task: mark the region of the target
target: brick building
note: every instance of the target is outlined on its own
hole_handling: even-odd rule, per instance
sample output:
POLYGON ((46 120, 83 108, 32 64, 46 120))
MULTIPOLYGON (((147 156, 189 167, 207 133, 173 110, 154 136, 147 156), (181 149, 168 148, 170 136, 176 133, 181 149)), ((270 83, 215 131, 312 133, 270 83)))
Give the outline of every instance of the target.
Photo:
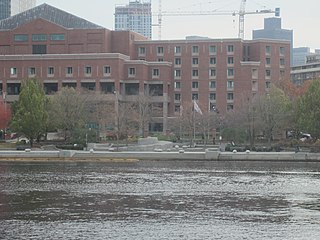
POLYGON ((46 4, 42 4, 22 14, 0 21, 0 91, 5 92, 9 102, 17 100, 20 90, 21 82, 31 77, 35 77, 43 82, 46 94, 52 94, 64 86, 76 87, 79 91, 83 88, 95 91, 102 101, 136 101, 138 96, 146 94, 151 96, 152 102, 162 108, 162 117, 157 116, 157 129, 165 132, 168 127, 168 118, 178 115, 181 105, 190 103, 193 99, 197 100, 200 107, 204 110, 210 111, 215 107, 223 114, 239 106, 243 95, 265 92, 272 82, 290 78, 290 43, 285 41, 267 40, 244 41, 240 39, 218 39, 155 41, 149 40, 139 34, 129 31, 111 31, 46 4))

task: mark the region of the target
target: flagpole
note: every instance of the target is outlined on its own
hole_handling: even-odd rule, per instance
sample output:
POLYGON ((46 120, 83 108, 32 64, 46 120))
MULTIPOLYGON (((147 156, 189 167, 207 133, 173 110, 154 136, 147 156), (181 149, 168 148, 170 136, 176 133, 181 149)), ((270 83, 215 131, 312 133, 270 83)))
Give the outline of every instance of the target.
POLYGON ((195 128, 195 100, 193 100, 193 141, 192 142, 194 147, 195 141, 195 137, 196 133, 195 128))

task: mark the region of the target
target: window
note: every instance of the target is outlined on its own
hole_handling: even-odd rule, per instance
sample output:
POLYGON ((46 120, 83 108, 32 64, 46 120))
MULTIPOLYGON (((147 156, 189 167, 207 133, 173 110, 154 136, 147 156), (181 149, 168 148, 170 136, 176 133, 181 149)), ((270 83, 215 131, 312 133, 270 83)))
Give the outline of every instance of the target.
POLYGON ((146 52, 146 48, 144 47, 139 47, 139 56, 145 56, 146 52))
POLYGON ((34 76, 36 74, 36 70, 35 67, 29 67, 28 70, 28 75, 30 76, 34 76))
POLYGON ((27 34, 15 34, 14 37, 14 41, 17 42, 27 42, 29 39, 27 34))
POLYGON ((228 57, 227 59, 227 63, 231 65, 235 64, 234 63, 234 58, 232 57, 228 57))
POLYGON ((181 65, 181 58, 175 58, 175 65, 181 65))
POLYGON ((73 68, 71 67, 67 67, 66 69, 66 73, 68 76, 73 75, 73 68))
POLYGON ((10 95, 19 95, 20 93, 21 83, 7 83, 7 94, 10 95))
POLYGON ((45 45, 32 45, 32 53, 35 54, 46 54, 47 52, 47 46, 45 45))
POLYGON ((215 89, 216 87, 216 81, 210 81, 209 84, 209 88, 211 89, 215 89))
POLYGON ((284 58, 280 58, 280 65, 283 66, 285 65, 285 59, 284 58))
POLYGON ((266 82, 266 87, 268 90, 271 86, 271 82, 267 81, 269 82, 266 82))
POLYGON ((181 99, 181 94, 175 94, 175 99, 176 101, 180 101, 181 99))
POLYGON ((82 82, 81 85, 82 88, 93 91, 96 89, 96 86, 94 82, 82 82))
POLYGON ((52 76, 53 74, 54 76, 54 67, 48 67, 48 73, 47 74, 52 76))
POLYGON ((210 93, 209 98, 210 100, 215 101, 216 99, 216 93, 210 93))
POLYGON ((198 65, 199 63, 199 59, 197 58, 192 58, 192 64, 194 65, 198 65))
POLYGON ((234 51, 234 46, 232 45, 228 45, 227 48, 227 52, 229 53, 233 53, 234 51))
POLYGON ((258 79, 258 69, 252 69, 252 79, 258 79))
POLYGON ((198 89, 199 85, 200 84, 196 81, 194 82, 192 82, 192 89, 198 89))
POLYGON ((227 93, 227 100, 234 100, 234 94, 232 93, 227 93))
POLYGON ((209 69, 209 77, 215 77, 216 75, 216 69, 212 68, 213 69, 209 69))
POLYGON ((12 76, 16 76, 17 74, 17 68, 16 67, 12 67, 10 70, 10 75, 12 76))
POLYGON ((256 81, 252 81, 252 90, 254 91, 258 91, 258 82, 256 81))
POLYGON ((65 39, 65 35, 63 34, 51 34, 50 36, 50 40, 53 41, 64 41, 65 39))
POLYGON ((210 62, 209 60, 210 65, 216 65, 216 57, 214 57, 210 58, 210 62))
POLYGON ((129 67, 129 76, 135 76, 136 73, 136 69, 131 67, 130 69, 129 67))
POLYGON ((271 71, 272 70, 268 69, 266 71, 266 77, 271 77, 271 71))
POLYGON ((199 47, 197 46, 192 46, 192 53, 194 54, 198 54, 199 52, 199 47))
POLYGON ((266 65, 270 65, 271 63, 271 58, 266 58, 266 65))
POLYGON ((104 66, 104 75, 106 76, 107 75, 111 75, 111 67, 109 66, 104 66))
POLYGON ((175 46, 174 51, 175 54, 181 54, 181 47, 179 46, 175 46))
POLYGON ((92 73, 92 68, 90 66, 86 66, 85 69, 85 75, 91 75, 92 73))
POLYGON ((234 108, 235 107, 231 104, 228 104, 227 107, 227 111, 232 111, 234 108))
POLYGON ((182 109, 180 105, 175 105, 175 112, 177 113, 181 113, 179 114, 183 113, 181 111, 182 109))
POLYGON ((162 47, 157 47, 157 54, 159 55, 163 55, 164 53, 164 48, 162 47))
POLYGON ((47 41, 47 35, 45 34, 32 34, 32 41, 47 41))
POLYGON ((174 77, 179 78, 181 77, 181 70, 179 69, 175 69, 174 73, 174 77))
POLYGON ((227 83, 227 88, 230 89, 234 89, 234 81, 230 80, 228 80, 227 83))
POLYGON ((175 82, 174 84, 174 88, 177 89, 181 89, 181 82, 175 82))
POLYGON ((199 98, 199 97, 198 93, 192 93, 192 100, 198 100, 199 98))
POLYGON ((216 54, 216 49, 217 51, 216 46, 212 45, 210 46, 209 47, 209 53, 212 54, 216 54))
POLYGON ((266 46, 266 54, 269 55, 271 54, 271 46, 266 46))
POLYGON ((285 53, 285 47, 280 47, 279 52, 280 50, 280 55, 284 55, 285 53))
POLYGON ((193 69, 192 72, 192 77, 198 77, 199 73, 197 69, 193 69))
POLYGON ((280 70, 280 76, 281 78, 285 77, 285 71, 284 70, 280 70))
POLYGON ((160 73, 160 70, 158 69, 153 69, 152 72, 152 76, 155 77, 159 77, 160 73))
POLYGON ((227 73, 228 78, 229 77, 233 77, 234 75, 234 69, 232 68, 228 68, 227 73))

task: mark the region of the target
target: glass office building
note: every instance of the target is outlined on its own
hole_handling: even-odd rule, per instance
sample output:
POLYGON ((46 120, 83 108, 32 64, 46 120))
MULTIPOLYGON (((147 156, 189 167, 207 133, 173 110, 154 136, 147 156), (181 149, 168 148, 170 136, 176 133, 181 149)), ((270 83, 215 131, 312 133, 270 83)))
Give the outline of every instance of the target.
POLYGON ((11 0, 0 0, 0 20, 5 19, 11 16, 11 0))
POLYGON ((152 38, 152 22, 151 1, 143 2, 139 0, 130 1, 128 5, 122 6, 116 6, 115 11, 115 30, 117 31, 126 30, 130 30, 140 34, 150 39, 152 38))

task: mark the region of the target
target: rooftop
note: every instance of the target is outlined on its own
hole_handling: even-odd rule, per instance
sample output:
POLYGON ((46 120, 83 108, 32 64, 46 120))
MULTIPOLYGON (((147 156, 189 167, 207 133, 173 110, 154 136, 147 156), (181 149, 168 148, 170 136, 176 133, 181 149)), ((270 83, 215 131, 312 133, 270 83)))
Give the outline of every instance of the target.
POLYGON ((37 19, 41 18, 48 21, 58 25, 67 29, 103 29, 103 27, 90 22, 86 20, 64 11, 44 3, 36 7, 8 18, 0 21, 0 30, 12 30, 22 25, 37 19))

